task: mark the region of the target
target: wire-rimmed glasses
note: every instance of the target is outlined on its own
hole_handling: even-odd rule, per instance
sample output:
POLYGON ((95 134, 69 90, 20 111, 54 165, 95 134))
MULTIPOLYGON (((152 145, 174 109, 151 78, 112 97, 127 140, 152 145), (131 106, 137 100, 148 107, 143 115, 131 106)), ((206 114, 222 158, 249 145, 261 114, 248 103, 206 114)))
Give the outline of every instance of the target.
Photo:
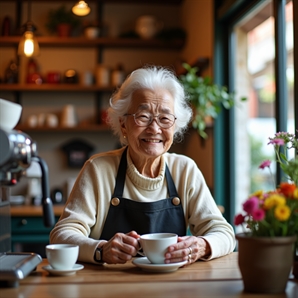
POLYGON ((135 123, 139 126, 144 127, 149 126, 153 121, 156 118, 157 123, 160 127, 165 128, 169 128, 173 126, 177 117, 176 119, 175 115, 167 113, 163 113, 155 116, 150 113, 141 111, 134 114, 126 114, 123 116, 133 116, 134 118, 135 123))

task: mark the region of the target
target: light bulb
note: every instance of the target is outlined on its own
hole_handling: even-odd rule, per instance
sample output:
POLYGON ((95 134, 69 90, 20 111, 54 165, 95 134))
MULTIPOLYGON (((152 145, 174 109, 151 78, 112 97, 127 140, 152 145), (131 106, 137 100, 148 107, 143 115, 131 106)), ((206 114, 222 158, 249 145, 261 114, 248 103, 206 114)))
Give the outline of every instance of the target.
POLYGON ((90 12, 90 8, 86 2, 84 1, 80 1, 78 2, 73 6, 72 11, 75 15, 81 16, 85 16, 89 14, 90 12))
POLYGON ((25 37, 24 48, 24 52, 27 57, 33 56, 32 55, 34 52, 34 48, 33 33, 31 32, 25 32, 25 37))
POLYGON ((29 31, 26 31, 23 36, 20 42, 18 52, 19 55, 24 55, 28 57, 35 56, 37 56, 39 53, 39 46, 37 41, 35 37, 34 36, 33 32, 29 31))

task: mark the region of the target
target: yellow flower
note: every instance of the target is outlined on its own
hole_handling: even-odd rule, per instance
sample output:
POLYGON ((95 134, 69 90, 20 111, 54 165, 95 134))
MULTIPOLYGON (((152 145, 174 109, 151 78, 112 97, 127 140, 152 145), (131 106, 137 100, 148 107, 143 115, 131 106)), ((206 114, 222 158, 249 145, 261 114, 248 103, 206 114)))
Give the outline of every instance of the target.
POLYGON ((294 199, 298 199, 298 188, 296 188, 293 193, 293 195, 294 199))
POLYGON ((279 205, 275 208, 274 213, 275 217, 280 221, 286 221, 290 216, 291 211, 289 207, 286 205, 279 205))
POLYGON ((286 200, 283 196, 276 194, 274 194, 270 196, 265 200, 263 205, 266 210, 270 209, 276 206, 284 205, 286 204, 286 200))
POLYGON ((263 199, 263 190, 257 190, 257 191, 250 195, 250 197, 258 197, 259 199, 263 199))

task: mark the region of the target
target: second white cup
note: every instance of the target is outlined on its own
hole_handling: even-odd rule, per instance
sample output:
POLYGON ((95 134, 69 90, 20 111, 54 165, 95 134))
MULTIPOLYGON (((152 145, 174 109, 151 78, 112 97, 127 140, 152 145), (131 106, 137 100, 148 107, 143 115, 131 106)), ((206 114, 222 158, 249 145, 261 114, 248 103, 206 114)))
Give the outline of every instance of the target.
POLYGON ((164 264, 165 256, 168 247, 173 244, 177 243, 178 236, 176 234, 170 233, 152 233, 150 234, 145 234, 140 237, 140 242, 143 249, 143 254, 141 253, 139 254, 146 256, 151 263, 158 264, 164 264))
POLYGON ((79 252, 79 246, 77 245, 65 244, 51 244, 46 246, 46 254, 48 261, 53 269, 62 270, 69 270, 73 268, 77 260, 79 252))

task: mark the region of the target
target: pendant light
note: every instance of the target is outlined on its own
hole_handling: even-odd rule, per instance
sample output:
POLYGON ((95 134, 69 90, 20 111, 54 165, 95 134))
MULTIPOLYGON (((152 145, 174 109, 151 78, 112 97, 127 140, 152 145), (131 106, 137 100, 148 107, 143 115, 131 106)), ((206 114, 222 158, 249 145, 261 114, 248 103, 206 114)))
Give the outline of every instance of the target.
POLYGON ((73 6, 72 11, 75 15, 81 16, 85 16, 89 14, 91 9, 90 8, 86 2, 84 1, 79 1, 73 6))
POLYGON ((28 57, 37 56, 39 53, 39 45, 34 34, 37 28, 36 27, 30 19, 31 19, 31 1, 28 1, 28 21, 22 26, 24 34, 23 35, 20 41, 18 49, 18 55, 24 56, 22 55, 24 55, 28 57))

